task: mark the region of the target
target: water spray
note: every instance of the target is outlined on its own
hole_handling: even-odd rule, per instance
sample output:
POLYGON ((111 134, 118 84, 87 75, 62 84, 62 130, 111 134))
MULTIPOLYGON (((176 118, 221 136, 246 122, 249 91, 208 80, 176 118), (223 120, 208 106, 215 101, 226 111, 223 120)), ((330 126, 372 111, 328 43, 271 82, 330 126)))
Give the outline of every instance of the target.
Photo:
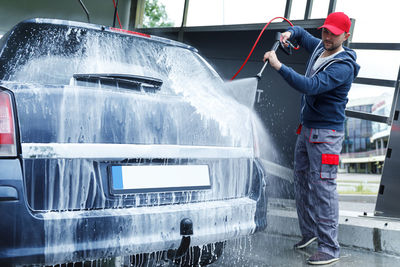
MULTIPOLYGON (((265 29, 276 17, 265 26, 258 37, 249 54, 244 62, 240 68, 232 78, 230 82, 226 84, 226 89, 232 97, 240 103, 245 105, 251 108, 253 108, 256 96, 257 88, 263 72, 268 64, 269 60, 266 60, 261 70, 255 77, 251 77, 237 80, 233 81, 234 79, 239 73, 247 62, 265 29)), ((281 32, 276 32, 275 37, 274 44, 270 50, 277 51, 280 47, 286 54, 291 55, 292 53, 292 49, 298 49, 298 46, 293 45, 290 41, 287 40, 284 45, 281 41, 281 32)), ((290 25, 294 25, 290 22, 284 18, 282 18, 289 22, 290 25)))
MULTIPOLYGON (((251 77, 234 81, 235 77, 238 75, 245 65, 252 54, 262 35, 271 22, 277 19, 282 19, 290 24, 290 26, 294 26, 289 20, 283 17, 275 17, 266 24, 260 33, 247 57, 239 69, 231 79, 231 82, 227 83, 227 87, 230 93, 238 102, 247 106, 253 108, 255 100, 258 84, 266 67, 268 64, 269 60, 266 60, 259 73, 255 77, 251 77)), ((290 169, 274 162, 258 154, 258 158, 265 169, 270 174, 281 178, 290 182, 293 182, 293 171, 290 169)), ((292 55, 292 49, 299 50, 299 45, 293 45, 288 39, 284 45, 281 41, 281 33, 277 31, 272 48, 270 50, 276 51, 280 48, 288 55, 292 55)), ((263 136, 258 140, 266 140, 268 139, 262 123, 259 121, 255 122, 256 128, 254 131, 263 136)))

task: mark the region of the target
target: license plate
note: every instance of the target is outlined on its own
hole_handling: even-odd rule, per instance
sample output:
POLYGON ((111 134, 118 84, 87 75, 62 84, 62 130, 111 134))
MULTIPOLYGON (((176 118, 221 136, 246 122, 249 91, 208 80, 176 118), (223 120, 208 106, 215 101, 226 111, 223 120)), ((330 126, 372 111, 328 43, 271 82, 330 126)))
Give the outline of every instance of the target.
POLYGON ((210 189, 211 187, 208 165, 156 165, 144 166, 111 166, 112 189, 112 193, 127 194, 125 193, 150 192, 178 191, 187 190, 197 190, 210 189))

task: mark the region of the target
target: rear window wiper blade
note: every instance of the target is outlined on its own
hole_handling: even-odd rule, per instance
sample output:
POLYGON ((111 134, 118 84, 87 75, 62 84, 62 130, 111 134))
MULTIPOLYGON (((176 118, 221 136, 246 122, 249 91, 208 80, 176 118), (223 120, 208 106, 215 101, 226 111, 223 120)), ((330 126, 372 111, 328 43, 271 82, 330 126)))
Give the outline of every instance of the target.
POLYGON ((129 89, 151 91, 159 90, 164 82, 160 79, 152 77, 143 76, 127 74, 100 74, 94 73, 96 74, 74 74, 73 77, 76 81, 82 82, 93 83, 100 83, 103 85, 122 87, 122 88, 129 89))

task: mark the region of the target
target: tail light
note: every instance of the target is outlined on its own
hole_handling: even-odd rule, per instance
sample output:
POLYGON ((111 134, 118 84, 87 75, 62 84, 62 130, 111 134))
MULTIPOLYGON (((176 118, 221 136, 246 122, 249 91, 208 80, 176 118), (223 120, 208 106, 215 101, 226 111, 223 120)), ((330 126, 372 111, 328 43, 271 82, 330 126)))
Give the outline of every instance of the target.
POLYGON ((17 156, 15 137, 15 129, 13 111, 12 105, 11 98, 10 94, 5 91, 0 91, 0 157, 13 157, 17 156))

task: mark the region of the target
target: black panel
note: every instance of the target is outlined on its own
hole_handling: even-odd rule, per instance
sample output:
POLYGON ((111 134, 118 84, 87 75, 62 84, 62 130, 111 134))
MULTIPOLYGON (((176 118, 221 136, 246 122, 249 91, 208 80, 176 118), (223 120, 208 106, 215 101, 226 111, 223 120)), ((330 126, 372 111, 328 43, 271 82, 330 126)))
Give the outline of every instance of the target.
MULTIPOLYGON (((400 159, 399 155, 400 147, 400 124, 398 117, 400 106, 400 102, 398 101, 399 83, 396 87, 394 99, 394 119, 391 126, 391 131, 390 131, 388 147, 385 160, 384 165, 379 192, 375 208, 375 215, 379 216, 400 218, 399 192, 400 188, 399 169, 400 159)), ((400 72, 397 79, 398 81, 400 77, 400 72)))

